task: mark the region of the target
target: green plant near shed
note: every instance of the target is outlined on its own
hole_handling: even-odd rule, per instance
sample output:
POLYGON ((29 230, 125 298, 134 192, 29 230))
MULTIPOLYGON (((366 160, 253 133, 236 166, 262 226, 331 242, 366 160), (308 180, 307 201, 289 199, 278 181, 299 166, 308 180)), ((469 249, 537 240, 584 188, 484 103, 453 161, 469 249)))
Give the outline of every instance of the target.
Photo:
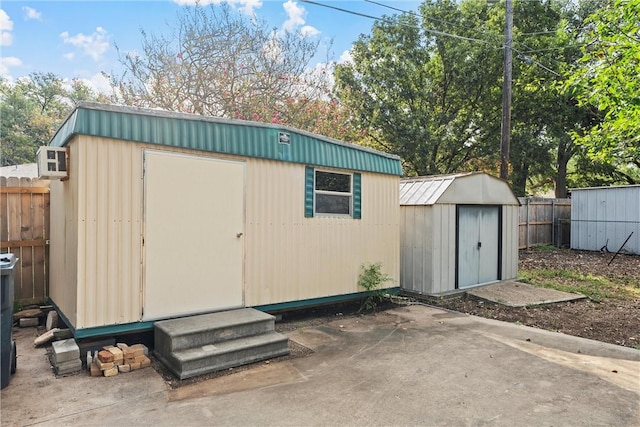
POLYGON ((364 289, 366 292, 364 299, 358 313, 365 311, 375 310, 378 304, 383 298, 386 292, 381 288, 383 284, 394 281, 392 277, 386 274, 382 273, 382 264, 379 262, 361 266, 362 272, 359 277, 358 282, 358 286, 364 289))

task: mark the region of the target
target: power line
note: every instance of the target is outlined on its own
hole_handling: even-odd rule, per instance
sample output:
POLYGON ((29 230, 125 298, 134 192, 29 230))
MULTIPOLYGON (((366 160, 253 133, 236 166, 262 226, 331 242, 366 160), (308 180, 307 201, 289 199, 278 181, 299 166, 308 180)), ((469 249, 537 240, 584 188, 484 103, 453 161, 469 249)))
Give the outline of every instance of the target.
MULTIPOLYGON (((410 28, 419 30, 421 29, 426 32, 437 35, 481 43, 502 49, 506 47, 504 44, 497 46, 493 43, 486 40, 462 36, 428 28, 421 28, 417 26, 408 24, 383 17, 379 17, 372 15, 317 2, 312 0, 301 0, 302 2, 335 10, 340 12, 375 20, 391 24, 399 25, 410 28)), ((518 57, 528 63, 532 63, 549 72, 557 76, 562 77, 562 76, 539 62, 525 55, 525 53, 530 53, 529 51, 525 52, 512 48, 515 51, 520 55, 518 57)), ((369 0, 364 0, 373 4, 377 4, 399 11, 419 16, 413 12, 403 11, 400 9, 385 5, 369 0)), ((519 43, 524 46, 528 48, 525 44, 519 43)))
POLYGON ((364 0, 365 2, 373 4, 403 13, 410 14, 414 16, 435 22, 441 23, 453 26, 458 26, 458 24, 451 23, 451 22, 432 17, 426 16, 421 15, 413 11, 409 11, 381 3, 376 1, 370 0, 364 0))
POLYGON ((561 50, 576 47, 583 47, 589 45, 587 44, 579 44, 569 45, 558 47, 553 47, 541 49, 534 49, 528 46, 521 42, 514 42, 523 46, 529 50, 524 51, 526 52, 524 53, 536 53, 550 51, 557 50, 561 50))
POLYGON ((495 44, 486 40, 475 38, 462 36, 428 28, 421 28, 417 26, 407 24, 382 17, 378 17, 371 15, 326 4, 320 3, 310 0, 301 0, 302 2, 327 8, 350 14, 367 18, 387 23, 401 25, 406 27, 424 31, 433 34, 448 37, 469 41, 478 42, 490 45, 495 44))

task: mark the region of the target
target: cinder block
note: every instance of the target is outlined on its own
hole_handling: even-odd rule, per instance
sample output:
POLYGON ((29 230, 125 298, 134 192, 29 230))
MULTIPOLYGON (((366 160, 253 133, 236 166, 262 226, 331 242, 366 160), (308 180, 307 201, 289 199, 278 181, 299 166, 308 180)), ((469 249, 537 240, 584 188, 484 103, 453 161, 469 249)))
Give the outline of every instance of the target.
POLYGON ((112 353, 110 351, 106 350, 102 350, 98 352, 98 360, 99 360, 104 363, 114 362, 114 357, 112 353))
POLYGON ((105 377, 109 377, 114 376, 118 374, 118 368, 114 366, 113 367, 103 370, 103 373, 105 377))
POLYGON ((130 364, 131 370, 136 370, 141 368, 141 363, 139 362, 135 362, 130 364))
POLYGON ((77 372, 82 369, 82 363, 79 358, 75 360, 63 362, 59 364, 56 364, 55 369, 56 374, 60 375, 64 375, 77 372))
POLYGON ((19 327, 23 328, 28 327, 37 327, 39 324, 39 319, 36 317, 32 318, 20 318, 19 321, 19 327))
POLYGON ((77 359, 79 360, 80 356, 80 352, 79 348, 74 339, 68 339, 60 341, 56 341, 52 343, 53 351, 53 355, 54 363, 57 364, 68 361, 77 359))
POLYGON ((126 364, 121 364, 123 365, 118 365, 118 369, 120 373, 124 373, 132 371, 130 365, 126 364))

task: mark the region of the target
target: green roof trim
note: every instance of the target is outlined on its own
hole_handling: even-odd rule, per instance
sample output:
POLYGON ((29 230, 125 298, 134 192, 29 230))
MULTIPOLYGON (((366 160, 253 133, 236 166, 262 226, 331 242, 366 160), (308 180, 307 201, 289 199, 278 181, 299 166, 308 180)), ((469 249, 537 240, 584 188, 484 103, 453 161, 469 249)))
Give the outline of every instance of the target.
POLYGON ((218 118, 164 111, 95 103, 80 103, 58 130, 50 142, 50 146, 65 146, 74 135, 84 135, 101 137, 189 149, 320 166, 402 176, 400 157, 356 145, 343 142, 292 128, 262 123, 218 118))

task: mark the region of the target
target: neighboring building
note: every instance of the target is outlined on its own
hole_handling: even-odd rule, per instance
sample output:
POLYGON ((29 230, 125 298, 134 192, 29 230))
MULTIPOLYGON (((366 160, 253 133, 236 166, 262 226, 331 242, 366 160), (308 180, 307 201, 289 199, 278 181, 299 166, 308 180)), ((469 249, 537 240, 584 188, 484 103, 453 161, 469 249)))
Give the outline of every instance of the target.
POLYGON ((0 176, 6 177, 25 178, 37 178, 38 174, 37 163, 29 163, 25 164, 9 166, 0 167, 0 176))
POLYGON ((402 180, 400 186, 401 224, 401 287, 406 290, 423 294, 436 294, 498 281, 517 278, 518 250, 518 214, 519 202, 506 182, 484 173, 476 172, 448 175, 421 177, 402 180))
POLYGON ((398 157, 281 126, 84 102, 75 109, 51 141, 51 146, 67 148, 68 179, 51 181, 51 300, 78 338, 151 328, 155 320, 240 307, 256 307, 266 311, 353 298, 360 290, 356 284, 363 264, 382 262, 383 271, 399 282, 399 220, 398 189, 402 166, 398 157))
POLYGON ((621 249, 625 253, 640 254, 640 185, 602 187, 571 189, 571 249, 616 252, 621 249))

